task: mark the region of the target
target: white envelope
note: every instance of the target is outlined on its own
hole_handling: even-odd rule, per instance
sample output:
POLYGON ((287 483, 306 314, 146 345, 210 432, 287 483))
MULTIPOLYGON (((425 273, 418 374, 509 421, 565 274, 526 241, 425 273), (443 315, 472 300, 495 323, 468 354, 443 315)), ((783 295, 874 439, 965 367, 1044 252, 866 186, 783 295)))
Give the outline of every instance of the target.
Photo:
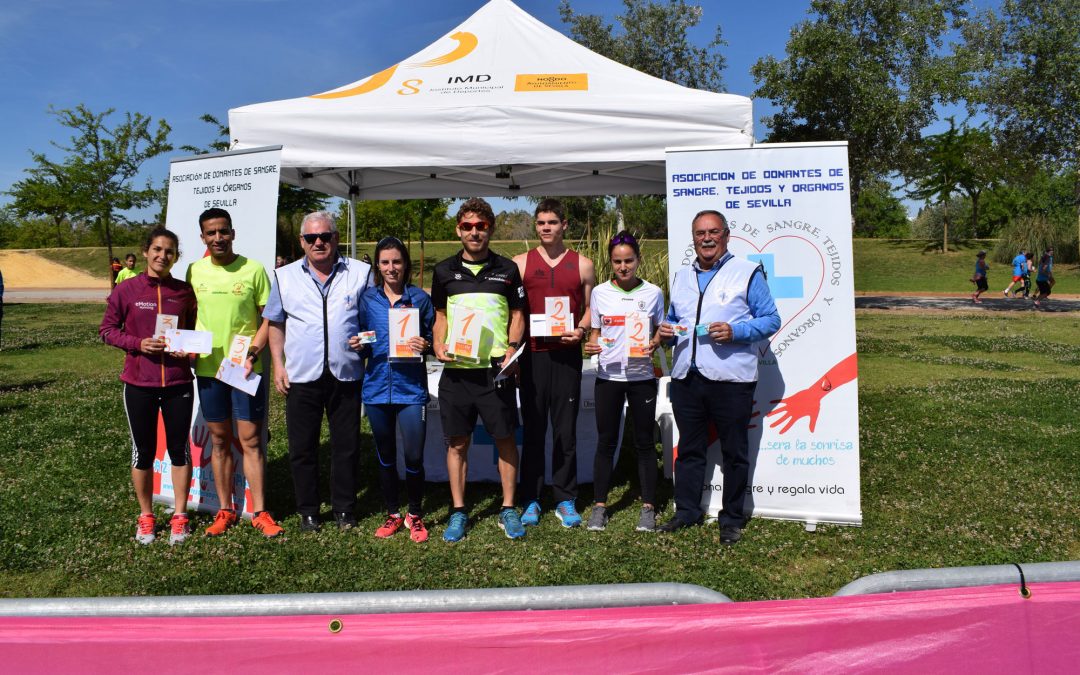
POLYGON ((237 364, 227 357, 222 360, 216 375, 217 379, 252 396, 257 392, 261 379, 260 375, 252 373, 249 378, 244 378, 244 366, 237 364))
POLYGON ((208 331, 180 330, 165 330, 162 337, 166 342, 166 351, 173 352, 185 352, 191 354, 210 354, 212 350, 212 333, 208 331))

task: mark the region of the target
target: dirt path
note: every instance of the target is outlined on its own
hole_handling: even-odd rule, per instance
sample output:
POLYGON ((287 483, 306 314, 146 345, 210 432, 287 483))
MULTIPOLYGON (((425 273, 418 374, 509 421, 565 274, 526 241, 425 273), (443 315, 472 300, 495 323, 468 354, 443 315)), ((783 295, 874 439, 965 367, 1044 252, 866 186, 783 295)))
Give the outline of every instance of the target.
POLYGON ((4 275, 4 303, 105 302, 110 291, 110 285, 107 280, 99 279, 83 272, 46 259, 31 251, 0 250, 0 270, 4 275))
POLYGON ((96 278, 83 272, 51 261, 29 251, 0 250, 0 269, 3 273, 6 292, 33 289, 64 289, 109 290, 110 286, 109 281, 96 278))

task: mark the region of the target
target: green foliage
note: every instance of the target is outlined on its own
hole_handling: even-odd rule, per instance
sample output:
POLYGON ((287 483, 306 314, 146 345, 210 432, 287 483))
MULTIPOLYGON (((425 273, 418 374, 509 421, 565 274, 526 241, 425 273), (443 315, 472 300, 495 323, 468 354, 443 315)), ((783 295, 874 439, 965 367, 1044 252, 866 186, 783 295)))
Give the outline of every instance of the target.
POLYGON ((69 195, 71 213, 90 219, 105 246, 112 252, 114 223, 124 223, 123 212, 148 206, 159 195, 149 181, 142 188, 133 185, 146 161, 174 149, 167 139, 171 129, 163 119, 154 124, 152 118, 138 113, 125 112, 122 121, 111 127, 107 123, 114 110, 95 113, 81 104, 74 109, 50 110, 58 119, 61 125, 73 131, 67 146, 54 143, 56 147, 68 154, 62 163, 53 162, 41 153, 32 153, 36 168, 56 178, 57 185, 62 185, 69 195))
POLYGON ((622 212, 625 225, 638 236, 645 238, 667 238, 667 219, 666 196, 662 195, 626 195, 618 198, 618 207, 622 212))
MULTIPOLYGON (((1010 262, 1019 250, 1032 252, 1034 261, 1038 264, 1040 253, 1051 247, 1055 250, 1054 258, 1056 264, 1077 262, 1077 232, 1073 224, 1051 219, 1041 214, 1032 214, 1013 219, 1002 231, 993 252, 994 259, 1003 263, 1010 262)), ((1060 271, 1059 267, 1055 272, 1056 277, 1060 271)), ((1060 292, 1061 288, 1055 287, 1056 291, 1060 292)))
POLYGON ((944 51, 943 39, 965 16, 963 0, 812 0, 810 10, 814 16, 793 28, 783 60, 769 55, 757 61, 751 71, 759 85, 754 96, 768 99, 780 110, 764 120, 771 131, 769 141, 807 141, 848 140, 852 195, 855 200, 867 180, 907 169, 922 129, 936 119, 935 104, 956 99, 960 91, 960 70, 955 59, 944 51))
MULTIPOLYGON (((494 485, 469 485, 475 525, 464 541, 450 547, 438 539, 447 516, 448 489, 429 483, 426 503, 434 537, 421 546, 400 535, 384 541, 371 536, 383 517, 369 430, 363 428, 358 530, 301 535, 292 502, 282 398, 274 393, 270 407, 268 505, 286 526, 286 536, 267 542, 246 524, 219 538, 194 537, 178 548, 160 541, 143 548, 131 540, 136 512, 125 456, 129 441, 117 380, 123 353, 100 344, 95 333, 102 305, 18 305, 7 308, 4 357, 0 364, 0 480, 5 487, 0 509, 0 595, 8 597, 335 592, 641 582, 685 582, 714 588, 739 601, 824 596, 855 578, 883 570, 1077 559, 1080 554, 1078 488, 1080 382, 1074 362, 1080 352, 1080 322, 1074 316, 930 315, 860 312, 858 319, 863 528, 822 525, 811 535, 796 523, 754 518, 738 546, 722 547, 715 526, 688 529, 670 536, 635 533, 634 453, 622 453, 611 494, 612 523, 604 534, 562 529, 550 513, 520 543, 507 541, 494 522, 500 494, 494 485), (1024 409, 1022 425, 1001 401, 1039 401, 1024 409)), ((661 480, 661 508, 670 513, 671 484, 661 480)), ((194 526, 205 527, 209 517, 196 515, 194 526)), ((591 497, 589 485, 582 485, 582 504, 591 497)))
POLYGON ((687 35, 688 31, 699 24, 704 13, 701 5, 686 5, 685 0, 670 0, 663 2, 648 0, 623 0, 625 13, 615 17, 622 29, 618 32, 600 16, 574 13, 569 0, 561 0, 559 10, 562 21, 570 26, 570 36, 576 41, 593 51, 625 65, 658 78, 696 89, 719 91, 723 89, 722 76, 725 60, 718 48, 724 44, 718 24, 713 40, 704 47, 693 46, 687 35))
MULTIPOLYGON (((395 236, 405 242, 427 240, 455 239, 454 224, 447 216, 447 211, 452 199, 410 199, 408 200, 360 201, 356 202, 356 235, 358 241, 376 241, 387 236, 395 236)), ((348 202, 342 202, 338 215, 338 226, 341 232, 348 233, 348 202)))
POLYGON ((899 238, 910 236, 911 227, 906 210, 900 200, 893 194, 891 186, 885 180, 875 179, 865 183, 853 207, 854 230, 855 236, 866 237, 899 238))
POLYGON ((974 63, 976 74, 970 96, 971 102, 988 111, 1000 139, 1013 155, 1034 164, 1076 163, 1080 149, 1080 4, 1073 0, 1001 0, 998 13, 988 8, 975 20, 966 23, 963 30, 967 53, 974 63))

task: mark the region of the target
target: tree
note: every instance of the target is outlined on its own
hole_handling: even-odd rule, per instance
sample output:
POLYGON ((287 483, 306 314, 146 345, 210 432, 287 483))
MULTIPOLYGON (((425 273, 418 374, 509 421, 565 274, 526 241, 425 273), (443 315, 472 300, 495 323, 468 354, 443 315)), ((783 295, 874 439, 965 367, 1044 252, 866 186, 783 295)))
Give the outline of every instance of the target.
POLYGON ((905 238, 910 236, 910 225, 905 208, 899 199, 895 196, 889 183, 880 179, 872 179, 865 183, 853 208, 854 232, 856 236, 892 238, 905 238))
POLYGON ((65 246, 64 232, 65 224, 70 231, 69 214, 72 208, 69 190, 65 189, 63 182, 65 178, 63 174, 55 175, 39 166, 27 170, 28 177, 16 182, 7 193, 13 197, 11 208, 15 214, 22 218, 40 216, 48 218, 56 234, 56 247, 65 246))
POLYGON ((599 15, 576 14, 568 0, 561 0, 559 10, 563 22, 570 25, 570 36, 576 41, 593 51, 644 73, 691 88, 718 91, 722 89, 722 74, 726 61, 717 49, 724 44, 719 25, 712 41, 704 47, 694 46, 687 37, 688 31, 699 24, 703 15, 702 6, 686 4, 685 0, 670 0, 666 3, 642 0, 623 0, 625 13, 616 17, 623 30, 619 33, 599 15))
POLYGON ((949 203, 962 182, 969 179, 965 175, 969 169, 965 155, 964 139, 955 125, 953 117, 948 117, 949 129, 942 133, 925 137, 919 147, 920 160, 911 167, 914 186, 908 193, 910 198, 925 200, 929 203, 940 203, 944 208, 943 238, 942 252, 947 254, 950 220, 949 203))
POLYGON ((810 12, 817 15, 793 28, 782 61, 770 56, 757 60, 751 71, 759 85, 754 96, 771 100, 779 111, 763 120, 771 130, 768 141, 848 141, 853 204, 866 180, 905 170, 913 160, 912 149, 918 145, 922 129, 936 119, 935 104, 957 100, 962 90, 962 62, 943 51, 943 38, 965 18, 964 0, 812 0, 810 12))
MULTIPOLYGON (((1075 168, 1080 157, 1080 4, 1073 0, 1002 0, 999 17, 990 9, 964 27, 966 51, 977 64, 978 70, 971 96, 972 102, 986 110, 994 124, 1004 149, 1027 164, 1058 168, 1063 164, 1075 168)), ((1080 182, 1079 178, 1073 187, 1074 216, 1080 228, 1080 214, 1074 210, 1080 203, 1080 182)))
POLYGON ((148 181, 143 189, 133 185, 146 161, 174 149, 167 139, 171 128, 164 120, 159 120, 155 126, 152 119, 139 113, 124 113, 123 121, 110 128, 107 121, 115 109, 96 114, 81 104, 74 109, 50 110, 63 126, 73 130, 69 145, 52 144, 68 154, 62 162, 51 161, 44 153, 31 153, 36 167, 30 170, 31 178, 38 176, 47 181, 54 181, 66 194, 70 217, 78 216, 90 218, 108 250, 108 256, 112 258, 112 232, 114 223, 123 222, 123 211, 148 206, 158 194, 148 181))
POLYGON ((1080 154, 1080 4, 1073 0, 1001 0, 999 17, 989 9, 964 26, 966 51, 978 68, 970 96, 973 103, 987 110, 1004 144, 1018 155, 1035 162, 1075 164, 1080 154))

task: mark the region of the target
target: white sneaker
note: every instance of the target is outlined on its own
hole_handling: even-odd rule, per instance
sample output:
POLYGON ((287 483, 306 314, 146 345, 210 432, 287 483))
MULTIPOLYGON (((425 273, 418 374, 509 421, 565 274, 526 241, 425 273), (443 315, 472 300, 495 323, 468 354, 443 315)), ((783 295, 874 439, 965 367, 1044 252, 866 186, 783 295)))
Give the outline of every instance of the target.
POLYGON ((171 534, 170 535, 170 545, 175 545, 184 542, 190 535, 191 531, 189 525, 189 520, 186 514, 180 513, 173 516, 170 521, 171 534))

